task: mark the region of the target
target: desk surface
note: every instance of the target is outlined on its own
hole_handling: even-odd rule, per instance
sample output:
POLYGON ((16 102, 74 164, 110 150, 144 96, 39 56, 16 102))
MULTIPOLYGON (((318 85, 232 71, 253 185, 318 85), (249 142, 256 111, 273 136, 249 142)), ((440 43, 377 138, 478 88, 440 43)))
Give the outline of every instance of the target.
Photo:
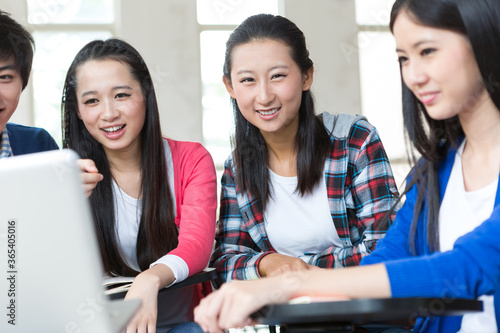
POLYGON ((266 306, 252 316, 262 324, 271 325, 289 324, 326 323, 336 322, 340 323, 359 324, 370 322, 374 322, 398 320, 409 320, 424 316, 462 315, 466 313, 482 311, 482 302, 477 300, 433 298, 391 298, 389 299, 358 299, 345 301, 323 302, 317 302, 305 304, 282 304, 266 306))

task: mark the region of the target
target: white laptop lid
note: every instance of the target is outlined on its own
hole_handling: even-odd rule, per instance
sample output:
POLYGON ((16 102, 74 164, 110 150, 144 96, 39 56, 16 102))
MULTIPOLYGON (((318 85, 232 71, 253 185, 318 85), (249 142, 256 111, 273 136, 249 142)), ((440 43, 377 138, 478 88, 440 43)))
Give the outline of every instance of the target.
POLYGON ((102 280, 103 272, 95 231, 88 203, 83 192, 79 170, 76 164, 77 154, 68 149, 0 159, 0 309, 0 332, 97 332, 117 332, 122 329, 137 307, 139 302, 117 301, 120 310, 110 310, 108 301, 103 294, 102 280), (115 317, 117 311, 121 316, 115 317))

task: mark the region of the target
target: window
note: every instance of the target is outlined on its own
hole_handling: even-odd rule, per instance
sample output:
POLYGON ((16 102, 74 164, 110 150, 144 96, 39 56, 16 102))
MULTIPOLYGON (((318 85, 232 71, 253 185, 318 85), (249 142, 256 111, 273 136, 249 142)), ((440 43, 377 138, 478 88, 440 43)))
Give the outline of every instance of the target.
POLYGON ((394 40, 389 28, 390 10, 395 0, 356 0, 356 19, 358 27, 358 44, 355 48, 359 55, 361 97, 363 114, 367 117, 369 121, 377 127, 383 143, 390 160, 398 187, 408 172, 404 139, 401 97, 401 81, 394 40))
POLYGON ((36 46, 32 72, 34 122, 35 126, 45 128, 54 138, 62 148, 61 121, 61 98, 66 73, 76 53, 88 42, 95 39, 107 39, 113 35, 115 16, 115 7, 114 0, 81 0, 77 1, 57 0, 28 0, 28 22, 35 28, 33 34, 36 46))
POLYGON ((75 0, 28 0, 28 22, 35 25, 44 24, 110 24, 114 23, 114 0, 75 0))
POLYGON ((198 23, 202 25, 237 25, 249 16, 262 13, 278 14, 278 0, 254 0, 250 1, 244 0, 197 0, 198 23))
POLYGON ((222 82, 222 69, 224 60, 225 44, 230 34, 230 31, 202 31, 200 35, 201 53, 202 104, 203 114, 203 132, 204 144, 210 152, 215 162, 217 167, 221 167, 225 159, 230 155, 230 139, 234 123, 232 106, 230 103, 230 98, 222 82))
POLYGON ((233 111, 229 96, 222 82, 225 44, 232 30, 247 17, 259 13, 265 13, 278 14, 278 0, 254 0, 250 1, 238 0, 197 0, 198 21, 200 25, 200 41, 201 63, 203 121, 203 131, 204 145, 210 152, 218 170, 222 168, 224 162, 231 152, 230 139, 233 128, 233 111))

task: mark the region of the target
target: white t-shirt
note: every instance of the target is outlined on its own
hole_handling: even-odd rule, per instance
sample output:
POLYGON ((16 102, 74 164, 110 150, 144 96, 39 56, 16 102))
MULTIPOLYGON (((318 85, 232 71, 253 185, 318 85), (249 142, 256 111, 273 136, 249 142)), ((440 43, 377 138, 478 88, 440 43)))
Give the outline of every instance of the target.
MULTIPOLYGON (((118 246, 121 255, 126 264, 140 272, 137 260, 136 252, 136 244, 142 208, 142 200, 133 198, 128 195, 120 189, 113 180, 113 193, 115 201, 115 223, 118 246)), ((160 292, 158 296, 157 332, 165 332, 175 324, 193 320, 190 306, 195 290, 195 286, 191 286, 183 288, 160 292)), ((185 261, 181 258, 177 256, 167 254, 159 259, 150 266, 160 263, 167 265, 172 269, 175 279, 172 283, 180 282, 188 277, 189 273, 189 269, 185 261)), ((175 211, 174 171, 171 152, 167 141, 164 139, 164 143, 167 165, 167 170, 169 177, 169 184, 175 211)))
MULTIPOLYGON (((471 231, 478 226, 492 214, 497 190, 498 179, 486 186, 478 190, 467 192, 465 189, 462 168, 461 158, 465 143, 465 139, 456 154, 455 160, 440 209, 439 216, 439 227, 440 249, 444 252, 452 249, 456 240, 463 235, 471 231)), ((478 298, 483 301, 484 311, 477 314, 470 314, 464 315, 460 332, 463 333, 478 332, 482 333, 497 332, 495 314, 493 300, 493 296, 484 295, 478 298)))
POLYGON ((265 226, 269 241, 278 253, 296 257, 309 253, 319 253, 334 245, 340 247, 342 246, 331 216, 325 180, 322 175, 320 182, 311 193, 304 196, 295 191, 297 186, 297 177, 282 177, 269 170, 272 187, 272 197, 267 204, 264 214, 265 226))
MULTIPOLYGON (((125 263, 135 270, 140 271, 137 260, 136 251, 136 244, 142 208, 142 200, 133 198, 128 195, 119 188, 117 184, 113 180, 113 193, 115 201, 115 224, 119 251, 125 263)), ((189 273, 189 269, 185 261, 181 258, 175 255, 171 255, 167 254, 156 261, 151 266, 161 263, 170 267, 174 273, 175 279, 173 283, 182 281, 188 277, 189 273)), ((167 141, 164 140, 165 153, 166 157, 170 188, 175 210, 174 171, 171 152, 167 141)))

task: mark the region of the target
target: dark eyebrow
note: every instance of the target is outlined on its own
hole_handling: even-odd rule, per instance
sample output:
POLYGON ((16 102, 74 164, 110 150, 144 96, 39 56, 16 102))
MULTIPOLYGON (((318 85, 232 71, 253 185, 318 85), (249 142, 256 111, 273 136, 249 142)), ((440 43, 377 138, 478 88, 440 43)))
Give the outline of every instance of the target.
POLYGON ((98 93, 95 91, 88 91, 84 92, 81 96, 81 98, 82 98, 88 95, 92 95, 98 93))
POLYGON ((1 67, 0 66, 0 71, 9 70, 17 70, 16 66, 12 64, 8 65, 5 66, 1 67))
MULTIPOLYGON (((285 65, 276 65, 278 66, 274 66, 269 69, 269 71, 270 71, 281 68, 285 69, 289 67, 285 65)), ((241 70, 236 73, 237 74, 250 73, 250 74, 254 72, 250 70, 241 70)))
MULTIPOLYGON (((425 40, 417 42, 412 45, 412 49, 418 48, 420 45, 425 43, 434 42, 434 40, 425 40)), ((396 52, 405 52, 404 50, 396 48, 396 52)))
POLYGON ((278 66, 274 66, 269 69, 271 70, 283 68, 285 69, 289 67, 285 65, 276 65, 278 66))
POLYGON ((253 73, 252 71, 248 70, 241 70, 236 73, 237 75, 247 73, 251 73, 249 74, 253 73))
MULTIPOLYGON (((132 88, 130 86, 126 85, 122 85, 120 86, 116 86, 111 89, 114 90, 119 90, 121 89, 132 90, 132 88)), ((90 95, 97 94, 97 91, 85 91, 81 96, 81 98, 85 98, 83 97, 90 95)))
POLYGON ((117 86, 113 87, 112 91, 113 90, 117 90, 122 89, 132 90, 132 89, 130 86, 126 85, 120 85, 122 86, 117 86))

